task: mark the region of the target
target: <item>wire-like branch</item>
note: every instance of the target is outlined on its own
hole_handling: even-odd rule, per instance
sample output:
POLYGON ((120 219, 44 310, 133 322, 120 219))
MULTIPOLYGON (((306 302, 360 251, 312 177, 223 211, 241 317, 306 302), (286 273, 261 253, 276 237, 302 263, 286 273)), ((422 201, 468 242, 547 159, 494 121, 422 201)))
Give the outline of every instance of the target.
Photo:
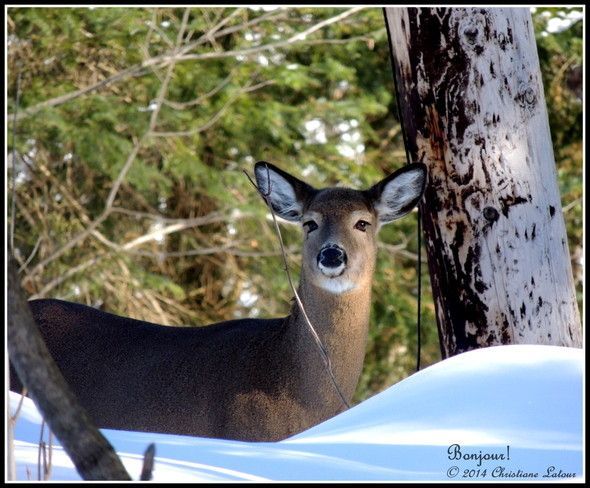
POLYGON ((165 235, 177 232, 192 227, 213 223, 226 221, 229 217, 219 216, 215 216, 210 218, 205 218, 187 219, 187 221, 170 225, 164 228, 151 231, 122 245, 117 244, 107 239, 101 234, 95 235, 99 240, 108 246, 118 251, 128 251, 142 244, 162 237, 165 235))
POLYGON ((350 405, 344 396, 337 382, 333 372, 330 359, 327 351, 309 318, 306 312, 302 302, 293 283, 288 266, 287 258, 281 232, 279 227, 273 207, 268 198, 272 191, 272 187, 270 179, 270 172, 267 166, 267 191, 263 192, 259 188, 245 171, 244 172, 250 182, 256 189, 266 202, 271 212, 276 232, 278 237, 285 270, 289 284, 294 294, 294 297, 301 313, 308 327, 317 346, 331 381, 341 401, 347 409, 350 408, 350 405))
POLYGON ((246 56, 260 53, 265 51, 281 49, 295 45, 307 45, 330 44, 343 44, 361 40, 366 41, 370 38, 366 36, 358 36, 345 39, 332 39, 300 40, 300 39, 280 41, 277 42, 239 50, 234 50, 219 52, 211 52, 195 54, 186 54, 178 57, 177 61, 186 61, 190 60, 197 61, 213 59, 218 59, 232 57, 246 56))

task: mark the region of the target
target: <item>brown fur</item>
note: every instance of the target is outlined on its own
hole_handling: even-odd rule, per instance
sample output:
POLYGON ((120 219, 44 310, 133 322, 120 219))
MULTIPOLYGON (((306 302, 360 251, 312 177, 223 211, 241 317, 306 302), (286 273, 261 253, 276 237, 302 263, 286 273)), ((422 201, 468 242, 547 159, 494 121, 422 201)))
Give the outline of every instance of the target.
MULTIPOLYGON (((251 319, 235 320, 198 328, 168 327, 117 316, 80 304, 51 299, 30 301, 31 309, 51 353, 72 389, 100 427, 107 428, 170 433, 253 441, 276 441, 300 432, 341 412, 344 407, 331 382, 316 345, 296 303, 287 317, 274 319, 251 319)), ((297 187, 296 194, 303 202, 301 221, 310 216, 322 221, 318 229, 305 236, 299 293, 309 317, 328 352, 336 380, 348 402, 352 398, 362 369, 368 330, 370 307, 370 287, 374 269, 378 223, 372 193, 345 189, 316 190, 297 187), (315 264, 319 249, 328 241, 340 242, 346 249, 348 260, 345 276, 356 284, 354 289, 339 294, 324 289, 315 264), (366 233, 353 229, 358 218, 370 220, 371 225, 366 233)), ((11 366, 11 388, 19 392, 21 386, 11 366)), ((281 172, 295 186, 301 182, 281 172)))

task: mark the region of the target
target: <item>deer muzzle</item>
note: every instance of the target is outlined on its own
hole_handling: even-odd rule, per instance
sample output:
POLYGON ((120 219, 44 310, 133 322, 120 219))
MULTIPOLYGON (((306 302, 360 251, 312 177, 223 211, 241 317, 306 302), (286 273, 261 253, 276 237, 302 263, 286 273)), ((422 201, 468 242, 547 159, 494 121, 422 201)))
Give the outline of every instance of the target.
POLYGON ((318 254, 317 259, 318 267, 323 274, 329 277, 335 277, 341 275, 344 271, 347 261, 347 256, 345 250, 337 244, 328 244, 323 247, 318 254))

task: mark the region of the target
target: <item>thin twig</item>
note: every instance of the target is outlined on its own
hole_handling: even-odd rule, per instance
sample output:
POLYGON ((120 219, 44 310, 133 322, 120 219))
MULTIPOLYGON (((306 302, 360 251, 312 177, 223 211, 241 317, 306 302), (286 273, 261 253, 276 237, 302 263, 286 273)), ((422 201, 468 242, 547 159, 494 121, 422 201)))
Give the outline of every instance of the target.
POLYGON ((271 50, 281 49, 295 45, 303 45, 307 46, 311 45, 334 44, 344 44, 359 41, 366 41, 370 39, 365 35, 343 39, 322 39, 290 41, 286 40, 245 49, 219 52, 211 52, 196 54, 187 54, 176 57, 176 61, 186 61, 190 60, 197 61, 215 59, 220 59, 230 57, 247 56, 271 50))
POLYGON ((44 298, 48 293, 48 292, 68 279, 72 276, 84 270, 90 266, 101 260, 108 255, 105 251, 103 253, 93 257, 86 261, 70 269, 65 273, 57 277, 45 285, 38 293, 34 294, 29 297, 31 300, 34 299, 44 298))
MULTIPOLYGON (((27 391, 26 387, 23 386, 20 399, 14 414, 8 417, 7 426, 6 443, 7 441, 6 472, 6 479, 10 481, 16 480, 16 465, 14 445, 14 434, 16 423, 24 402, 27 391)), ((6 365, 8 369, 8 358, 6 358, 6 365)))
POLYGON ((45 425, 45 420, 43 419, 41 423, 40 430, 40 436, 38 446, 37 472, 37 477, 38 481, 41 481, 41 454, 43 442, 44 429, 45 425))
POLYGON ((24 402, 24 400, 27 394, 27 388, 23 386, 21 393, 21 397, 14 413, 10 418, 10 420, 16 423, 24 402))
MULTIPOLYGON (((395 245, 379 242, 378 245, 378 249, 383 250, 389 253, 395 254, 399 254, 399 255, 414 261, 418 261, 418 254, 413 253, 406 249, 406 244, 399 244, 395 245)), ((426 257, 420 257, 422 263, 427 263, 426 257)))
POLYGON ((32 279, 34 275, 38 274, 44 266, 56 259, 80 242, 84 240, 108 217, 108 213, 102 213, 92 224, 83 231, 71 239, 59 249, 55 251, 49 256, 38 263, 35 266, 22 280, 22 284, 32 279))
MULTIPOLYGON (((281 41, 243 50, 220 52, 214 52, 190 55, 185 53, 203 43, 206 39, 200 39, 183 47, 179 53, 170 52, 148 59, 137 65, 133 66, 95 84, 40 103, 16 114, 8 114, 16 120, 31 116, 43 109, 61 105, 78 97, 97 90, 103 87, 131 76, 144 72, 147 68, 160 65, 165 66, 171 63, 188 60, 220 59, 221 58, 252 54, 259 52, 286 47, 293 45, 340 44, 369 39, 365 35, 346 39, 300 41, 296 40, 316 31, 315 26, 292 37, 298 37, 293 41, 281 41)), ((238 26, 219 31, 214 37, 215 38, 237 31, 261 21, 257 18, 238 26)), ((321 21, 322 27, 329 25, 341 19, 343 14, 321 21)))
POLYGON ((19 273, 26 269, 28 264, 29 264, 34 257, 39 248, 41 242, 42 242, 44 238, 41 234, 38 238, 31 253, 27 259, 25 261, 19 268, 19 273))
MULTIPOLYGON (((141 138, 137 140, 123 167, 115 180, 107 198, 103 211, 86 229, 66 243, 66 244, 36 265, 30 273, 24 278, 23 283, 29 280, 43 268, 48 263, 56 259, 78 243, 86 239, 110 214, 110 210, 117 195, 123 181, 136 158, 140 148, 151 132, 154 130, 164 97, 166 93, 176 63, 172 61, 168 68, 165 79, 160 88, 156 101, 156 106, 151 115, 148 129, 141 138)), ((185 11, 182 24, 177 37, 177 49, 179 48, 188 20, 189 11, 188 7, 185 11)))
MULTIPOLYGON (((114 181, 106 201, 105 207, 101 216, 106 216, 118 193, 120 187, 131 166, 135 160, 141 146, 143 145, 144 141, 147 137, 147 132, 140 139, 136 141, 133 148, 115 181, 114 181)), ((152 117, 153 119, 153 112, 152 117)), ((150 125, 151 127, 151 120, 150 125)))
POLYGON ((144 458, 140 477, 140 481, 148 481, 152 479, 153 475, 154 462, 155 454, 155 444, 151 443, 146 450, 144 454, 144 458))
POLYGON ((53 433, 50 429, 49 431, 48 448, 48 458, 46 471, 45 476, 45 480, 47 480, 51 477, 52 467, 53 442, 53 433))
POLYGON ((176 102, 168 100, 163 100, 164 104, 174 109, 179 110, 184 110, 191 107, 202 104, 205 100, 215 95, 228 84, 231 80, 233 76, 233 72, 232 72, 210 91, 190 101, 186 102, 176 102))
MULTIPOLYGON (((215 47, 215 37, 216 39, 215 33, 225 25, 234 17, 240 14, 243 10, 243 8, 236 8, 236 9, 210 29, 201 36, 194 44, 197 45, 207 41, 215 47)), ((184 49, 184 53, 193 48, 189 45, 188 45, 184 49)), ((202 10, 202 12, 206 13, 206 10, 202 10)))
POLYGON ((219 31, 215 36, 215 38, 221 37, 230 34, 234 33, 262 22, 271 20, 275 21, 285 16, 285 7, 281 7, 274 11, 270 11, 253 19, 237 25, 229 27, 219 31))
POLYGON ((563 207, 562 211, 563 213, 567 213, 569 211, 577 205, 581 203, 582 203, 582 197, 579 197, 563 207))
POLYGON ((317 24, 303 32, 295 35, 290 38, 285 42, 290 43, 300 40, 304 40, 309 35, 319 30, 328 25, 338 22, 347 17, 354 14, 363 9, 367 7, 362 6, 360 7, 355 7, 347 10, 338 15, 325 20, 317 24))
POLYGON ((333 385, 341 400, 347 409, 351 407, 339 387, 332 370, 331 362, 327 351, 322 343, 320 338, 308 317, 302 302, 292 281, 288 266, 286 254, 281 232, 271 203, 268 198, 272 191, 270 176, 270 172, 267 165, 267 177, 268 179, 266 192, 261 191, 245 170, 244 173, 250 182, 264 199, 270 209, 274 224, 278 237, 284 265, 284 269, 287 275, 289 284, 294 294, 295 299, 309 329, 319 350, 325 366, 333 385))
POLYGON ((19 69, 17 75, 15 93, 15 110, 13 119, 12 142, 12 173, 11 177, 12 189, 11 215, 10 232, 10 250, 14 255, 14 235, 16 212, 16 138, 17 118, 19 105, 20 91, 20 80, 21 74, 19 69))
POLYGON ((173 49, 174 45, 173 41, 169 39, 165 32, 158 26, 156 22, 152 21, 146 21, 146 23, 152 32, 153 31, 154 31, 158 33, 160 38, 167 44, 169 48, 173 49))
POLYGON ((244 94, 274 83, 273 79, 263 82, 254 85, 249 85, 239 90, 226 101, 226 102, 206 123, 199 127, 186 131, 164 131, 152 132, 150 136, 157 137, 171 137, 188 136, 203 132, 211 128, 221 117, 224 113, 240 96, 244 94))

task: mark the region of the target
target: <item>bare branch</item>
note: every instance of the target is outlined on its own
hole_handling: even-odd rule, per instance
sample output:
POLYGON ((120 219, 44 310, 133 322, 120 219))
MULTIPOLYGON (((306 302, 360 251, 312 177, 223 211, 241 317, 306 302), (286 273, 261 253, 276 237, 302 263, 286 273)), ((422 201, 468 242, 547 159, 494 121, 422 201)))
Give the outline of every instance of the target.
MULTIPOLYGON (((191 50, 207 41, 206 34, 196 41, 186 45, 178 51, 171 51, 146 60, 139 64, 122 71, 95 84, 43 102, 28 108, 16 114, 9 114, 15 121, 32 115, 45 108, 61 105, 78 97, 97 90, 103 87, 131 76, 146 72, 146 68, 160 65, 164 66, 181 61, 193 60, 216 59, 235 56, 252 54, 263 51, 288 47, 295 44, 340 44, 362 40, 369 41, 368 36, 360 36, 347 39, 303 41, 308 35, 320 29, 315 26, 294 36, 288 40, 242 50, 196 54, 186 54, 191 50)), ((212 37, 217 38, 237 31, 265 20, 269 20, 272 16, 263 15, 238 26, 219 31, 212 37)), ((322 28, 338 21, 345 17, 358 12, 365 7, 355 7, 334 17, 320 22, 322 28)))
POLYGON ((146 21, 146 23, 150 29, 150 30, 154 31, 158 33, 160 38, 173 50, 175 45, 174 45, 173 41, 170 40, 166 34, 157 24, 157 23, 152 20, 153 21, 146 21))
POLYGON ((246 56, 266 51, 280 49, 297 45, 309 45, 332 44, 344 44, 361 40, 367 42, 370 38, 366 36, 358 36, 345 39, 327 39, 286 41, 282 41, 239 50, 216 52, 211 52, 196 54, 189 54, 178 56, 177 61, 218 59, 227 57, 246 56))
POLYGON ((188 45, 183 48, 183 52, 187 52, 191 49, 197 46, 207 40, 211 42, 215 40, 215 33, 225 25, 233 18, 242 12, 244 8, 237 8, 228 15, 213 27, 211 28, 196 41, 193 43, 188 45))
POLYGON ((43 440, 46 420, 42 420, 40 428, 40 433, 38 445, 37 470, 37 477, 38 481, 45 480, 45 469, 46 465, 45 450, 45 443, 43 440), (41 475, 42 470, 43 466, 43 479, 41 475), (42 461, 43 456, 43 463, 42 461))
MULTIPOLYGON (((378 249, 385 251, 392 254, 397 254, 406 258, 418 262, 418 255, 407 250, 407 243, 404 243, 395 245, 379 242, 378 245, 378 249)), ((422 257, 421 260, 422 263, 427 263, 426 258, 422 257)))
POLYGON ((271 20, 274 21, 285 17, 285 7, 282 7, 276 10, 268 12, 251 20, 236 26, 229 27, 225 29, 218 32, 215 38, 219 37, 234 33, 262 22, 271 20))
POLYGON ((270 172, 267 166, 267 175, 268 179, 267 186, 267 193, 262 192, 246 172, 244 172, 249 180, 266 202, 271 212, 276 232, 278 236, 280 247, 284 265, 284 269, 287 275, 289 284, 294 294, 295 299, 301 313, 314 339, 324 363, 326 370, 335 389, 342 403, 349 409, 350 405, 345 398, 334 376, 329 355, 316 331, 308 317, 302 302, 292 281, 288 266, 287 258, 281 232, 279 227, 273 207, 268 198, 272 191, 272 187, 270 179, 270 172))
POLYGON ((44 238, 43 235, 39 236, 28 258, 24 261, 19 268, 19 273, 26 269, 28 265, 34 257, 39 248, 40 245, 44 238))
POLYGON ((292 43, 300 40, 304 40, 311 34, 321 29, 326 26, 340 21, 345 18, 358 12, 367 7, 361 6, 363 7, 355 7, 345 11, 338 15, 325 20, 304 31, 293 36, 286 41, 288 43, 292 43))
POLYGON ((92 224, 83 231, 71 239, 64 245, 55 251, 49 256, 37 264, 35 266, 23 279, 23 284, 30 280, 38 273, 42 270, 44 266, 56 259, 73 247, 84 240, 108 217, 108 213, 102 213, 92 224))
MULTIPOLYGON (((32 271, 25 277, 25 281, 31 279, 33 275, 37 273, 47 264, 60 256, 75 245, 82 241, 91 234, 96 235, 95 231, 98 226, 109 216, 111 208, 121 185, 133 163, 143 143, 155 127, 162 103, 174 70, 175 62, 172 62, 168 67, 165 79, 160 88, 156 101, 156 107, 151 115, 148 130, 140 139, 136 141, 133 148, 126 161, 114 182, 106 201, 104 210, 84 231, 80 233, 63 246, 36 265, 32 271)), ((186 27, 190 11, 187 7, 184 12, 182 24, 177 37, 177 48, 179 47, 186 27)))
POLYGON ((242 93, 249 93, 260 89, 266 86, 272 85, 276 83, 276 81, 274 80, 268 80, 252 85, 246 87, 241 90, 242 93))
POLYGON ((171 107, 177 110, 183 110, 194 106, 199 105, 209 98, 216 94, 228 84, 231 80, 233 76, 233 72, 232 72, 214 88, 208 92, 200 96, 193 100, 186 102, 176 102, 168 100, 163 100, 163 104, 171 107))
POLYGON ((568 212, 577 205, 581 204, 583 200, 583 198, 581 197, 579 197, 568 204, 562 208, 563 213, 567 213, 568 212))
MULTIPOLYGON (((25 396, 27 395, 27 390, 24 386, 21 393, 21 397, 13 415, 10 415, 10 409, 7 409, 8 420, 7 421, 7 463, 7 480, 13 481, 16 480, 16 460, 14 454, 14 429, 23 404, 25 396)), ((8 358, 5 357, 6 370, 8 370, 8 358)), ((8 382, 10 382, 10 377, 8 377, 8 382)))
MULTIPOLYGON (((220 212, 212 212, 204 216, 191 219, 185 219, 169 225, 161 229, 154 230, 121 245, 111 241, 99 233, 94 234, 99 240, 108 246, 119 251, 128 251, 142 244, 162 237, 166 235, 184 230, 188 228, 215 223, 225 222, 233 218, 229 215, 224 215, 220 212)), ((133 254, 140 254, 138 251, 133 254)), ((243 213, 239 217, 245 216, 243 213)))
POLYGON ((108 85, 137 74, 143 71, 146 67, 156 63, 144 63, 131 67, 118 73, 95 84, 45 101, 28 108, 16 114, 10 114, 15 120, 19 120, 35 114, 44 109, 60 105, 68 102, 86 94, 97 90, 108 85))
POLYGON ((52 280, 43 287, 38 293, 31 295, 31 299, 43 298, 47 296, 48 292, 68 279, 78 273, 82 271, 95 264, 107 256, 107 253, 103 253, 89 259, 82 263, 76 266, 71 268, 65 273, 59 276, 52 280))
POLYGON ((188 136, 203 132, 211 128, 222 116, 229 107, 242 95, 275 83, 275 80, 268 80, 257 84, 245 87, 245 88, 238 90, 236 94, 232 95, 226 102, 206 123, 199 127, 186 131, 162 131, 152 132, 150 136, 157 137, 173 137, 188 136))

